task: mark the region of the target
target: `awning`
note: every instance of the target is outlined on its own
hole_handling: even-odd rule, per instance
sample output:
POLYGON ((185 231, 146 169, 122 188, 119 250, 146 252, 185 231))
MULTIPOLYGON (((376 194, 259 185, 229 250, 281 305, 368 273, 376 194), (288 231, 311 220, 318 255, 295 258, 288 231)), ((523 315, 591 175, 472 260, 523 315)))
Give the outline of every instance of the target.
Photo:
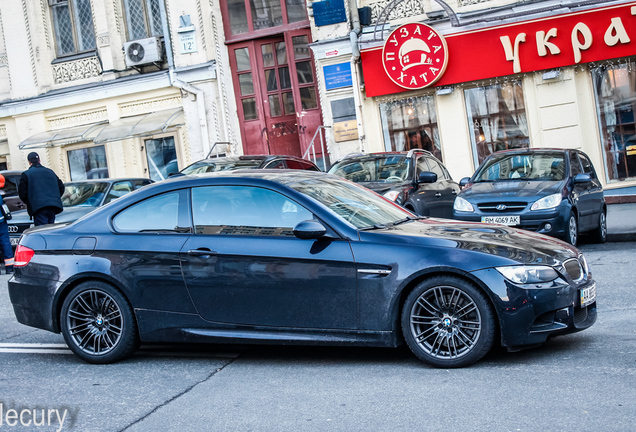
POLYGON ((107 126, 108 122, 104 122, 96 123, 59 130, 43 132, 30 137, 22 142, 19 146, 21 150, 68 144, 79 142, 92 141, 103 128, 107 126))
POLYGON ((105 128, 94 138, 94 142, 98 144, 135 137, 148 136, 165 132, 168 130, 184 124, 183 108, 175 109, 158 111, 143 115, 125 118, 116 121, 110 124, 105 128))

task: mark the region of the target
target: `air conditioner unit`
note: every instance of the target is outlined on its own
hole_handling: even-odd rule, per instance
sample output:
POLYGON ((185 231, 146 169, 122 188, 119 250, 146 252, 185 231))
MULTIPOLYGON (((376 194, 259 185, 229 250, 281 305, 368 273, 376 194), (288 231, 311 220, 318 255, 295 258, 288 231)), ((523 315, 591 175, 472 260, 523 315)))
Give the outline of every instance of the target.
POLYGON ((131 41, 124 44, 124 49, 126 64, 128 66, 138 66, 162 61, 163 57, 163 49, 161 40, 158 36, 149 38, 131 41))

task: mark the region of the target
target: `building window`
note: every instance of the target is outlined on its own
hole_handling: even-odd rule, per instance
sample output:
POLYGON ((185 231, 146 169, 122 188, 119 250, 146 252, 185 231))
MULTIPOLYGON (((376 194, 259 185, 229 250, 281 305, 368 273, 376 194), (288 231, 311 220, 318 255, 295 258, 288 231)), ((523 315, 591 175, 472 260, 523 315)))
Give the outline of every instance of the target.
POLYGON ((482 163, 486 157, 496 151, 529 147, 529 134, 522 86, 520 81, 475 88, 465 90, 465 96, 469 126, 472 130, 471 139, 473 152, 477 165, 482 163))
POLYGON ((58 56, 64 56, 86 51, 94 50, 96 47, 95 36, 90 3, 90 0, 53 0, 52 12, 57 50, 58 56))
POLYGON ((226 0, 227 14, 229 18, 229 30, 232 36, 246 33, 290 24, 308 20, 306 10, 305 2, 302 0, 250 0, 246 2, 242 0, 226 0))
POLYGON ((380 103, 380 111, 385 147, 386 151, 405 151, 417 148, 429 151, 435 155, 438 159, 442 160, 441 144, 437 122, 435 100, 431 94, 427 96, 414 97, 393 102, 380 103))
POLYGON ((104 145, 94 147, 86 148, 75 150, 68 150, 67 155, 69 164, 71 179, 72 181, 92 179, 103 178, 109 178, 105 149, 104 145))
POLYGON ((145 148, 149 170, 150 178, 155 181, 160 181, 168 178, 170 174, 178 172, 178 163, 174 137, 170 136, 161 138, 145 140, 145 148))
POLYGON ((605 165, 605 174, 608 182, 636 177, 636 123, 634 113, 636 106, 636 73, 626 64, 609 67, 602 67, 594 69, 592 73, 596 98, 596 104, 605 165))
POLYGON ((163 36, 163 29, 160 10, 160 0, 124 0, 125 14, 129 40, 133 40, 142 39, 154 36, 163 36))

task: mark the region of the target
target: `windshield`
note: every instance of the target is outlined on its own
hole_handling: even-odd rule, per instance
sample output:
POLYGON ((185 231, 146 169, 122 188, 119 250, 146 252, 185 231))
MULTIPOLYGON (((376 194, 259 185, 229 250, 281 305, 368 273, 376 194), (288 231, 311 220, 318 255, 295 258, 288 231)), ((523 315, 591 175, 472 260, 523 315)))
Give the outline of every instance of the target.
POLYGON ((410 159, 402 155, 396 156, 384 156, 373 158, 355 159, 343 160, 332 167, 328 172, 357 183, 364 182, 384 182, 389 183, 405 181, 408 178, 411 164, 410 159))
POLYGON ((359 229, 381 225, 389 225, 413 215, 405 210, 365 188, 349 182, 334 180, 325 181, 325 179, 311 179, 313 180, 287 184, 289 187, 313 198, 330 209, 334 213, 359 229))
POLYGON ((69 183, 65 185, 65 190, 61 200, 64 207, 83 206, 89 206, 96 207, 100 205, 103 199, 104 194, 108 187, 108 183, 96 182, 88 182, 84 183, 69 183))
POLYGON ((234 159, 224 159, 217 161, 199 161, 185 168, 180 172, 183 174, 197 174, 201 173, 222 171, 244 169, 253 169, 258 168, 263 161, 259 159, 250 159, 246 160, 234 159))
POLYGON ((563 154, 559 153, 528 153, 526 154, 511 154, 496 156, 487 160, 474 176, 474 182, 500 181, 503 180, 529 180, 552 181, 562 181, 565 177, 565 163, 563 154))

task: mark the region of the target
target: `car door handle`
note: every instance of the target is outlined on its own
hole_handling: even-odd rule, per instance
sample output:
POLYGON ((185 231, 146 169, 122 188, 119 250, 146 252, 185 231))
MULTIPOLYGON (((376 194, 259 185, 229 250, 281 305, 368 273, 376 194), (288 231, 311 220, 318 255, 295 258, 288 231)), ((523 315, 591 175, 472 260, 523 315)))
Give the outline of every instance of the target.
POLYGON ((457 195, 458 192, 456 190, 452 190, 452 194, 455 195, 457 195))
POLYGON ((217 255, 217 252, 211 250, 206 248, 200 248, 202 249, 188 250, 187 253, 188 255, 193 256, 204 257, 208 257, 213 255, 217 255))
POLYGON ((443 195, 439 192, 437 192, 435 195, 435 197, 439 198, 443 195))

